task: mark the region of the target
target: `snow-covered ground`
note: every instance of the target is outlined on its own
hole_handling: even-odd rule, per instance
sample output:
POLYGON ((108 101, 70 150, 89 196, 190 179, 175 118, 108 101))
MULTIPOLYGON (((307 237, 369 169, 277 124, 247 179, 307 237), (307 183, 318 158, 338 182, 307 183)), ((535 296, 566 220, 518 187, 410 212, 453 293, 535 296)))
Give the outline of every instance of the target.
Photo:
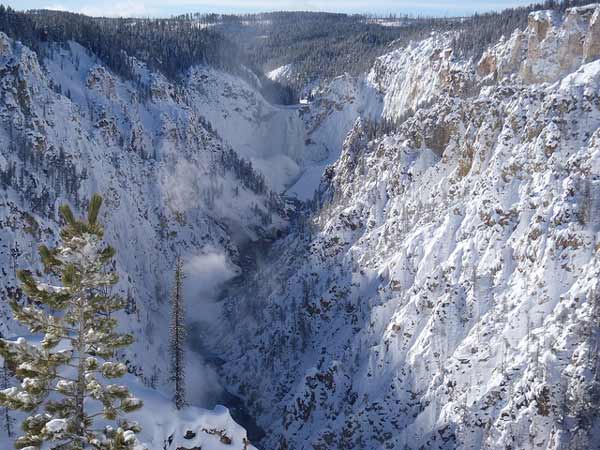
MULTIPOLYGON (((137 412, 127 415, 127 419, 137 421, 143 430, 138 434, 138 441, 149 450, 169 450, 199 448, 206 450, 256 450, 248 440, 245 430, 233 420, 228 410, 224 407, 218 406, 211 410, 190 406, 180 410, 176 410, 171 399, 158 391, 144 386, 134 377, 129 375, 120 381, 127 386, 133 394, 144 401, 144 407, 137 412)), ((12 436, 8 436, 3 427, 3 433, 0 433, 0 448, 5 449, 13 448, 13 441, 20 430, 18 424, 21 414, 11 413, 12 436)))
POLYGON ((293 64, 287 64, 274 69, 266 74, 269 79, 280 82, 284 82, 290 78, 293 74, 293 64))
POLYGON ((172 399, 157 391, 145 387, 130 376, 127 384, 135 395, 144 399, 144 408, 139 411, 130 415, 132 419, 137 420, 142 427, 142 431, 139 435, 139 440, 147 446, 149 450, 160 449, 173 449, 198 447, 204 450, 251 450, 255 449, 247 439, 246 431, 233 420, 228 410, 222 406, 217 406, 212 410, 189 406, 179 411, 174 408, 172 399))

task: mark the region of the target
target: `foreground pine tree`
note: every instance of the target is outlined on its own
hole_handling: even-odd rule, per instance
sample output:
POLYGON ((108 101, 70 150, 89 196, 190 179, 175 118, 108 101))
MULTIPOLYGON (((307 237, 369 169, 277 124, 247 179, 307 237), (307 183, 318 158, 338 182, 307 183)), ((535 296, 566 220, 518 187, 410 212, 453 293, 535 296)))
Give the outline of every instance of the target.
POLYGON ((132 336, 115 332, 118 322, 111 314, 124 308, 125 302, 120 297, 108 294, 108 288, 117 282, 118 276, 109 266, 115 251, 102 243, 103 227, 97 221, 103 198, 95 194, 90 201, 87 220, 76 220, 68 206, 61 207, 60 211, 67 224, 60 233, 62 245, 51 249, 41 245, 39 251, 46 272, 54 284, 47 284, 36 279, 30 271, 23 270, 18 272, 23 291, 32 301, 32 305, 24 306, 13 300, 11 304, 16 320, 27 326, 31 333, 44 335, 39 345, 34 345, 21 338, 16 341, 0 340, 0 353, 16 376, 21 382, 20 386, 0 391, 0 405, 29 413, 22 425, 24 434, 15 441, 17 449, 36 450, 42 447, 65 450, 99 449, 106 450, 140 449, 135 433, 140 430, 136 424, 123 419, 121 415, 141 408, 142 402, 130 394, 126 386, 111 383, 107 380, 121 377, 127 372, 124 364, 111 361, 116 349, 132 344, 132 336), (99 430, 93 427, 94 418, 102 418, 116 424, 99 430))
POLYGON ((182 259, 178 255, 175 265, 175 275, 173 292, 171 300, 170 352, 171 356, 171 379, 174 384, 174 402, 177 409, 183 408, 186 404, 185 395, 185 375, 184 346, 186 334, 184 319, 183 292, 182 294, 184 276, 182 259))

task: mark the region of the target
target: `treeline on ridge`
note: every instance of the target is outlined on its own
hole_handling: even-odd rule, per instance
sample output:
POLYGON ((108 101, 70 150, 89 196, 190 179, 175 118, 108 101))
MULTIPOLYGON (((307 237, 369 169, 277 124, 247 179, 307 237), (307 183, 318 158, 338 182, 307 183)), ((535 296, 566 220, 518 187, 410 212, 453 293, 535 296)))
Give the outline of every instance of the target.
POLYGON ((296 102, 303 89, 312 82, 345 74, 359 75, 368 71, 377 57, 391 50, 405 46, 412 40, 424 39, 432 32, 457 32, 453 44, 456 56, 478 59, 484 51, 503 36, 508 37, 518 28, 525 28, 529 13, 543 8, 563 11, 569 7, 588 4, 591 0, 548 0, 544 3, 465 17, 416 17, 407 15, 380 17, 334 13, 300 12, 279 12, 243 15, 199 14, 186 14, 165 19, 97 18, 59 11, 39 10, 19 12, 0 5, 0 30, 30 47, 43 59, 48 47, 45 43, 74 40, 94 53, 119 75, 136 80, 129 56, 133 56, 175 81, 192 65, 205 64, 241 76, 261 90, 270 102, 287 104, 296 102), (263 73, 288 64, 293 67, 290 77, 280 83, 269 80, 263 73))
POLYGON ((251 72, 255 73, 260 79, 259 87, 270 100, 276 102, 292 102, 291 90, 267 79, 252 64, 240 47, 222 34, 212 29, 198 27, 198 23, 175 18, 163 19, 97 18, 63 11, 41 10, 22 12, 0 5, 0 30, 10 37, 21 41, 37 53, 41 61, 48 55, 48 42, 61 43, 75 41, 96 55, 113 71, 124 78, 138 81, 130 57, 143 61, 151 68, 159 71, 172 80, 177 80, 190 66, 205 64, 240 76, 255 84, 251 72))
POLYGON ((544 9, 564 10, 570 7, 590 4, 591 0, 549 0, 545 2, 500 11, 463 17, 431 17, 403 15, 399 16, 392 15, 378 18, 367 15, 355 15, 307 12, 281 12, 247 15, 183 15, 188 20, 193 20, 220 31, 239 45, 248 56, 254 65, 267 72, 283 65, 292 64, 294 73, 287 82, 297 92, 313 81, 330 78, 344 74, 359 75, 369 70, 377 57, 392 50, 406 46, 411 41, 424 39, 432 32, 457 32, 457 37, 454 41, 455 54, 461 57, 478 59, 487 48, 499 41, 502 36, 509 37, 517 28, 524 29, 527 24, 528 15, 533 11, 544 9))

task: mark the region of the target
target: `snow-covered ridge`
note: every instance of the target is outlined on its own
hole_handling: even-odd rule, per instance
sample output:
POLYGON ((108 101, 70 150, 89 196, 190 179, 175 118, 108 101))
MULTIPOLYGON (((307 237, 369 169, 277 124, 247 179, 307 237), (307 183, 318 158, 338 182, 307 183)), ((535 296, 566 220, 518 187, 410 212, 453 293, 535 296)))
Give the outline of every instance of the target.
POLYGON ((268 78, 274 81, 283 82, 289 80, 293 74, 294 69, 292 64, 287 64, 276 68, 266 74, 268 78))
POLYGON ((480 74, 498 79, 514 74, 526 83, 553 82, 578 68, 582 64, 600 58, 600 4, 595 3, 584 7, 569 8, 563 17, 553 11, 541 11, 530 14, 527 30, 517 31, 507 40, 498 44, 483 56, 478 67, 480 74))
POLYGON ((236 324, 236 334, 223 338, 249 344, 231 347, 222 371, 229 384, 241 393, 267 433, 264 448, 369 449, 590 449, 598 447, 600 344, 599 246, 600 170, 600 61, 591 49, 599 7, 569 9, 563 18, 546 12, 532 15, 527 29, 493 47, 479 64, 456 60, 448 49, 448 36, 436 36, 380 58, 367 79, 384 97, 383 117, 402 119, 398 126, 378 135, 367 121, 358 120, 346 139, 339 160, 325 171, 315 218, 298 223, 296 232, 275 246, 261 269, 231 293, 229 303, 245 306, 227 318, 236 324), (250 342, 240 336, 255 336, 250 342))
MULTIPOLYGON (((18 267, 41 271, 36 249, 40 242, 54 243, 58 236, 58 205, 69 202, 80 213, 93 192, 101 192, 106 201, 101 220, 106 224, 105 239, 117 249, 116 264, 121 280, 117 289, 129 302, 121 318, 125 329, 136 335, 136 343, 121 357, 139 381, 167 395, 139 387, 150 404, 142 421, 147 428, 144 435, 153 450, 184 445, 179 428, 191 429, 199 438, 186 443, 211 448, 252 448, 243 441, 245 434, 225 411, 212 413, 193 408, 176 414, 170 407, 167 358, 169 297, 175 256, 181 254, 188 261, 189 307, 194 312, 207 300, 194 289, 200 280, 229 278, 237 273, 238 244, 274 234, 287 222, 283 204, 265 181, 218 135, 198 107, 186 103, 191 94, 138 64, 140 83, 124 81, 106 69, 98 59, 76 43, 51 47, 48 58, 42 66, 34 52, 0 33, 0 219, 0 265, 2 269, 0 316, 0 333, 10 337, 27 333, 12 320, 7 298, 20 295, 14 273, 18 267), (234 446, 227 446, 200 428, 215 429, 234 437, 234 446), (198 261, 218 260, 210 275, 198 270, 198 261), (172 433, 173 446, 165 442, 172 433), (159 418, 155 412, 164 410, 165 414, 159 418)), ((210 384, 210 370, 202 366, 201 358, 191 356, 191 374, 202 372, 203 382, 193 388, 191 402, 200 402, 208 390, 219 388, 210 384)), ((10 448, 4 435, 0 440, 2 448, 10 448)))
POLYGON ((367 78, 368 82, 377 88, 384 96, 384 104, 383 117, 390 119, 397 119, 406 116, 425 103, 431 103, 439 93, 448 88, 458 89, 462 91, 466 90, 466 80, 455 80, 453 75, 459 74, 466 78, 464 63, 454 61, 451 47, 452 33, 434 34, 428 39, 417 42, 411 42, 407 47, 396 50, 377 59, 367 78))

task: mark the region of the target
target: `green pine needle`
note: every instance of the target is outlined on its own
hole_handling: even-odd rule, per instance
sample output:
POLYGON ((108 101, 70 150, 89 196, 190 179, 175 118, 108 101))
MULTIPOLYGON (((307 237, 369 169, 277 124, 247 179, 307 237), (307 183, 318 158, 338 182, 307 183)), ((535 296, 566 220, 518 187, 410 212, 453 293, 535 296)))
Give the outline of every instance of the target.
POLYGON ((92 226, 96 225, 99 211, 103 202, 102 196, 96 193, 95 193, 90 200, 88 210, 88 223, 92 226))

